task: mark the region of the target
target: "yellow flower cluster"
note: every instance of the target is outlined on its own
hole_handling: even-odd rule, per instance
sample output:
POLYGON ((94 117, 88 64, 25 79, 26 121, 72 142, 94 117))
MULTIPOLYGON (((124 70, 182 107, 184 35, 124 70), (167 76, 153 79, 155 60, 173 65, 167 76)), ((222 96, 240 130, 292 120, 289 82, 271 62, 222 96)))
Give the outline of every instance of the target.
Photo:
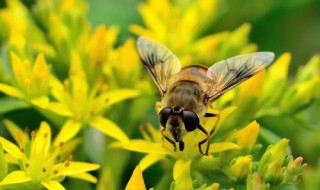
MULTIPOLYGON (((294 158, 290 156, 288 140, 275 133, 272 128, 291 127, 280 118, 288 119, 292 123, 303 123, 298 114, 320 97, 320 56, 315 56, 301 68, 293 80, 289 79, 288 72, 291 59, 291 53, 284 53, 266 70, 258 74, 238 87, 228 92, 208 107, 210 113, 219 113, 220 118, 206 118, 199 122, 208 132, 219 121, 210 141, 209 156, 200 154, 198 145, 206 136, 197 130, 184 136, 184 151, 175 151, 171 143, 163 140, 160 129, 150 124, 143 124, 140 131, 143 139, 137 138, 134 133, 135 127, 145 120, 150 120, 148 112, 157 100, 155 89, 147 78, 135 47, 135 40, 129 37, 120 45, 117 39, 120 31, 118 27, 100 25, 93 28, 87 18, 88 4, 83 0, 36 0, 30 10, 19 0, 6 0, 6 7, 0 9, 0 91, 6 97, 0 99, 0 104, 8 105, 8 108, 0 108, 0 114, 26 108, 35 110, 45 119, 31 135, 9 120, 3 120, 4 124, 16 143, 9 142, 8 138, 0 137, 0 189, 38 189, 61 190, 70 188, 62 182, 66 177, 80 179, 93 183, 98 183, 98 190, 114 190, 124 187, 122 176, 130 157, 129 153, 115 148, 146 154, 138 163, 125 189, 147 189, 142 173, 156 163, 162 163, 164 176, 158 189, 185 190, 216 190, 220 188, 230 188, 238 186, 249 190, 260 189, 269 189, 273 186, 279 188, 299 182, 304 166, 302 157, 294 158), (85 146, 74 154, 78 161, 73 161, 72 153, 80 142, 85 146), (93 176, 90 172, 99 169, 101 164, 102 171, 93 176), (113 139, 101 138, 96 130, 113 139), (97 149, 102 157, 92 156, 97 149), (100 165, 83 161, 99 161, 100 165), (268 123, 270 117, 275 119, 268 123), (111 163, 100 163, 106 160, 111 163), (53 134, 57 137, 52 141, 53 134), (93 137, 87 137, 94 132, 93 137)), ((219 17, 223 2, 216 0, 147 0, 137 6, 145 26, 133 24, 128 27, 134 35, 147 37, 164 44, 178 56, 183 66, 198 64, 209 66, 215 62, 235 55, 257 51, 257 45, 249 43, 250 24, 246 23, 234 30, 210 34, 211 27, 219 17)))

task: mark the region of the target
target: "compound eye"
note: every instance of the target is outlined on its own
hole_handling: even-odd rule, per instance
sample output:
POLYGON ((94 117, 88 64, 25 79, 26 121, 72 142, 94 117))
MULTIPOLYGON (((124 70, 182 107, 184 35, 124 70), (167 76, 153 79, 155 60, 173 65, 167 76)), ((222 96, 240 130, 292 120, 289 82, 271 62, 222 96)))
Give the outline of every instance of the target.
POLYGON ((186 130, 189 132, 193 131, 198 127, 199 123, 199 119, 198 117, 194 112, 185 110, 183 112, 183 120, 186 130))
POLYGON ((162 126, 165 127, 168 119, 171 113, 172 113, 172 109, 170 108, 164 108, 160 111, 159 116, 159 121, 162 126))

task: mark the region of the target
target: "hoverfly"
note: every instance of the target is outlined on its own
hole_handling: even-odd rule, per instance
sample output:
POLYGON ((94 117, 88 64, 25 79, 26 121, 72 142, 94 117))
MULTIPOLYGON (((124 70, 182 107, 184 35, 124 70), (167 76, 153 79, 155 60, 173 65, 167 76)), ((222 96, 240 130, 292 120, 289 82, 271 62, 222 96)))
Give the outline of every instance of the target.
POLYGON ((207 137, 198 143, 199 152, 204 155, 208 155, 210 143, 210 137, 214 131, 219 120, 219 114, 207 113, 206 108, 208 105, 229 90, 263 70, 270 65, 274 58, 274 53, 270 52, 260 52, 236 56, 216 63, 208 68, 198 65, 193 65, 181 68, 180 60, 166 47, 156 42, 144 37, 139 37, 136 43, 139 55, 145 68, 158 88, 162 97, 161 106, 161 110, 159 113, 159 121, 162 126, 161 132, 163 137, 173 145, 176 152, 176 143, 179 143, 179 150, 183 152, 184 146, 183 137, 187 132, 191 132, 199 128, 207 137), (206 131, 200 124, 200 120, 204 117, 218 117, 211 131, 206 131), (165 135, 165 131, 170 131, 173 140, 165 135), (203 143, 207 143, 205 152, 202 151, 201 147, 203 143))

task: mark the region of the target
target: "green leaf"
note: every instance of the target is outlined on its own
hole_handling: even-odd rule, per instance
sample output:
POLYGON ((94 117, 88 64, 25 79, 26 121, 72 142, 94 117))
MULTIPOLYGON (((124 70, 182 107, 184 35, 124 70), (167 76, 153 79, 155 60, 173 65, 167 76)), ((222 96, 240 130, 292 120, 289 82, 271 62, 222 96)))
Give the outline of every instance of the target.
POLYGON ((13 111, 22 109, 29 108, 30 106, 30 105, 17 99, 12 98, 8 97, 7 97, 0 99, 0 114, 2 114, 13 111))
POLYGON ((281 138, 281 137, 276 134, 273 132, 269 130, 262 127, 260 127, 260 135, 259 133, 260 137, 261 137, 266 140, 269 144, 274 144, 282 139, 281 138))

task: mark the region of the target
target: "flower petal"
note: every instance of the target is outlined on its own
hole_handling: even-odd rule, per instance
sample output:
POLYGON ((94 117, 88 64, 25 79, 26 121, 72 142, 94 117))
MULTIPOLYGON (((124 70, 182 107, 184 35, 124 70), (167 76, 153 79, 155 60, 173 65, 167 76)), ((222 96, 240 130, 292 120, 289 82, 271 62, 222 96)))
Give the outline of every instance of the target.
POLYGON ((106 135, 116 139, 123 142, 128 141, 129 139, 127 136, 115 123, 108 119, 102 117, 98 117, 96 118, 90 122, 90 124, 92 127, 97 129, 106 135))
POLYGON ((49 190, 65 190, 64 186, 63 186, 58 182, 54 180, 50 180, 48 181, 44 181, 40 183, 49 190))
POLYGON ((73 175, 90 171, 97 170, 101 166, 97 164, 93 164, 82 162, 69 162, 68 164, 66 163, 62 163, 56 164, 53 169, 58 171, 57 176, 62 176, 73 175))
POLYGON ((7 177, 8 171, 8 166, 5 156, 3 148, 1 142, 0 144, 0 169, 1 167, 0 174, 0 180, 4 179, 5 177, 6 175, 7 177))
POLYGON ((32 144, 31 151, 31 155, 36 157, 39 156, 47 156, 47 153, 48 155, 51 144, 51 129, 47 122, 41 122, 40 127, 37 133, 36 134, 34 141, 32 144))
POLYGON ((109 106, 115 104, 124 100, 138 96, 141 93, 137 90, 127 89, 119 89, 117 90, 111 90, 101 95, 105 102, 107 99, 107 106, 109 106))
POLYGON ((0 186, 8 185, 13 184, 22 183, 27 182, 32 180, 32 178, 28 176, 27 175, 25 172, 21 171, 14 171, 9 174, 0 182, 0 186))
POLYGON ((255 144, 259 133, 259 124, 255 121, 254 121, 250 123, 250 124, 243 128, 237 131, 230 136, 230 138, 228 138, 229 141, 234 142, 243 148, 245 148, 251 150, 255 144))
POLYGON ((63 126, 55 139, 53 144, 54 146, 58 146, 61 142, 66 142, 74 137, 80 130, 82 126, 80 125, 82 124, 74 120, 70 119, 68 120, 67 120, 63 126))
POLYGON ((155 163, 165 158, 165 155, 153 154, 149 154, 147 155, 143 158, 141 160, 139 163, 139 165, 142 171, 146 170, 149 167, 155 163))
POLYGON ((4 93, 9 96, 11 96, 17 98, 21 98, 23 96, 22 92, 18 89, 14 87, 10 86, 6 84, 0 83, 0 91, 4 93))
POLYGON ((68 177, 80 179, 93 183, 97 183, 97 178, 92 175, 88 173, 87 173, 83 172, 85 173, 80 173, 72 175, 68 175, 68 177))
POLYGON ((116 142, 111 144, 110 147, 113 148, 122 148, 128 150, 142 153, 153 154, 157 154, 164 155, 169 153, 168 150, 163 147, 161 143, 154 143, 149 141, 137 139, 136 140, 132 140, 125 142, 116 142))
POLYGON ((62 103, 54 102, 50 102, 47 107, 46 109, 59 115, 65 116, 69 117, 73 115, 69 108, 64 104, 62 103))
POLYGON ((221 142, 217 143, 212 143, 210 146, 209 152, 212 153, 216 153, 225 151, 230 150, 240 149, 241 147, 239 145, 229 142, 221 142))
POLYGON ((26 131, 21 130, 21 128, 16 125, 16 124, 9 120, 5 120, 3 121, 6 127, 10 133, 11 135, 18 144, 21 145, 27 141, 29 141, 29 137, 28 136, 25 132, 26 131))
POLYGON ((0 144, 1 142, 4 150, 15 158, 19 158, 21 156, 21 152, 19 148, 14 144, 6 139, 2 137, 0 137, 0 144))
POLYGON ((31 103, 36 106, 41 107, 39 108, 46 109, 48 106, 49 102, 49 98, 46 96, 43 96, 39 97, 31 99, 31 103))
POLYGON ((173 173, 173 177, 175 181, 175 189, 179 190, 182 189, 192 189, 192 180, 190 171, 191 161, 191 160, 186 161, 184 160, 177 160, 175 164, 174 163, 173 173))
POLYGON ((136 167, 125 189, 126 190, 146 190, 146 188, 143 178, 142 172, 139 166, 136 166, 136 167))

